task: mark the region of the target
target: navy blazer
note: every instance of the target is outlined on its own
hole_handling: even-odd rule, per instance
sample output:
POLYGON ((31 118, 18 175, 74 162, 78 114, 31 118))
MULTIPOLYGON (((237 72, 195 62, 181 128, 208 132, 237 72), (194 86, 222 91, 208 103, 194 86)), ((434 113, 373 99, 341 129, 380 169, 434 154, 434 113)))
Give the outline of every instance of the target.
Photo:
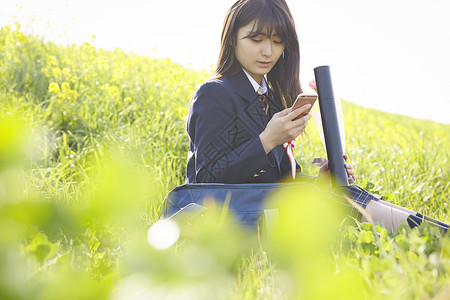
MULTIPOLYGON (((187 130, 190 141, 187 163, 186 183, 260 183, 277 182, 291 172, 290 162, 285 150, 281 144, 266 155, 259 137, 260 133, 265 129, 268 122, 256 92, 245 74, 241 69, 237 74, 212 80, 205 83, 196 91, 189 112, 187 122, 187 130)), ((274 99, 273 92, 269 89, 268 93, 270 117, 283 109, 282 104, 274 99)), ((301 171, 298 163, 297 170, 301 171)))

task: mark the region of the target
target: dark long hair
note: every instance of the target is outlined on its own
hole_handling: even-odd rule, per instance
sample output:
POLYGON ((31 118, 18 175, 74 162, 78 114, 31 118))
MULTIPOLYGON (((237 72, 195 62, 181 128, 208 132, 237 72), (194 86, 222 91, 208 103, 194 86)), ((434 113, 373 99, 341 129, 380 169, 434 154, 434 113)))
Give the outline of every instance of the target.
POLYGON ((277 35, 284 41, 285 45, 284 53, 279 59, 271 70, 267 75, 267 81, 275 94, 275 98, 279 100, 284 107, 290 107, 298 94, 302 91, 299 79, 300 59, 299 44, 294 22, 289 8, 284 0, 238 0, 230 9, 227 14, 224 23, 221 38, 221 46, 217 66, 213 75, 215 77, 229 76, 238 73, 242 67, 236 58, 235 53, 235 47, 237 40, 238 29, 256 20, 251 36, 256 36, 260 34, 266 34, 270 38, 274 29, 277 35))

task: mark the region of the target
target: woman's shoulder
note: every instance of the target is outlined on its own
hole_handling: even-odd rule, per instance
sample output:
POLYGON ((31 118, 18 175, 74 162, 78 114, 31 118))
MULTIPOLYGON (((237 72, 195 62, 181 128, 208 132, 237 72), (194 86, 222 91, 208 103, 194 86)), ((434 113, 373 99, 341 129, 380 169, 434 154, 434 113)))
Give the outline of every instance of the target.
POLYGON ((215 116, 217 119, 217 114, 230 116, 236 113, 235 105, 233 102, 233 97, 229 94, 231 93, 226 86, 226 78, 215 78, 202 83, 193 96, 190 106, 189 118, 196 116, 215 116))
POLYGON ((201 84, 195 93, 193 98, 193 102, 202 102, 206 101, 210 102, 210 100, 215 100, 221 102, 225 101, 230 98, 231 98, 230 94, 231 92, 228 86, 227 77, 222 77, 218 78, 211 79, 201 84))
POLYGON ((229 75, 216 77, 209 80, 200 85, 195 94, 202 93, 208 93, 212 91, 215 92, 219 91, 223 93, 227 93, 231 97, 233 97, 234 93, 246 83, 247 79, 245 74, 241 69, 241 71, 229 75))
POLYGON ((197 90, 196 93, 209 92, 211 91, 226 90, 226 80, 228 80, 224 77, 219 77, 221 78, 213 78, 209 80, 202 83, 197 90))

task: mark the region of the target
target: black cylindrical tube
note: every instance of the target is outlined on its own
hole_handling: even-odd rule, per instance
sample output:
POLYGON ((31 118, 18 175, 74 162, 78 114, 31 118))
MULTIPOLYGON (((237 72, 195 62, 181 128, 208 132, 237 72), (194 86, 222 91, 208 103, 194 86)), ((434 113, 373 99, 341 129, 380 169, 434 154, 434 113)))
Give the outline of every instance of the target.
POLYGON ((314 69, 315 78, 319 99, 319 103, 325 141, 328 159, 328 164, 331 174, 333 186, 349 186, 348 177, 346 169, 341 139, 333 89, 331 78, 330 70, 329 66, 321 66, 314 69))

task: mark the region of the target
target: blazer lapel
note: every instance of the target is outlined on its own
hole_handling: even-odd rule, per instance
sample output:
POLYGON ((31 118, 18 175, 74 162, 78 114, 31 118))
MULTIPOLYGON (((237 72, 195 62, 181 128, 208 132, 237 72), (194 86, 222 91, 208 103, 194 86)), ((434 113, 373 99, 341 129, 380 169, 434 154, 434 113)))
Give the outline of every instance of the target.
POLYGON ((247 104, 244 109, 246 114, 251 118, 256 125, 259 132, 262 132, 265 128, 268 122, 267 118, 265 115, 257 94, 254 90, 249 80, 245 74, 241 69, 238 73, 232 76, 228 77, 228 79, 236 94, 237 94, 247 102, 247 104))
POLYGON ((258 98, 249 80, 242 69, 239 72, 234 75, 227 77, 229 81, 235 92, 247 101, 252 101, 258 98))
MULTIPOLYGON (((268 121, 258 97, 245 73, 242 70, 233 76, 228 77, 228 79, 236 94, 237 94, 247 102, 247 105, 245 109, 246 115, 250 117, 256 125, 258 132, 262 132, 266 128, 268 121)), ((284 108, 276 102, 272 91, 268 88, 269 107, 270 117, 284 108)), ((281 146, 276 146, 271 152, 279 169, 281 165, 281 162, 285 149, 281 146)))

